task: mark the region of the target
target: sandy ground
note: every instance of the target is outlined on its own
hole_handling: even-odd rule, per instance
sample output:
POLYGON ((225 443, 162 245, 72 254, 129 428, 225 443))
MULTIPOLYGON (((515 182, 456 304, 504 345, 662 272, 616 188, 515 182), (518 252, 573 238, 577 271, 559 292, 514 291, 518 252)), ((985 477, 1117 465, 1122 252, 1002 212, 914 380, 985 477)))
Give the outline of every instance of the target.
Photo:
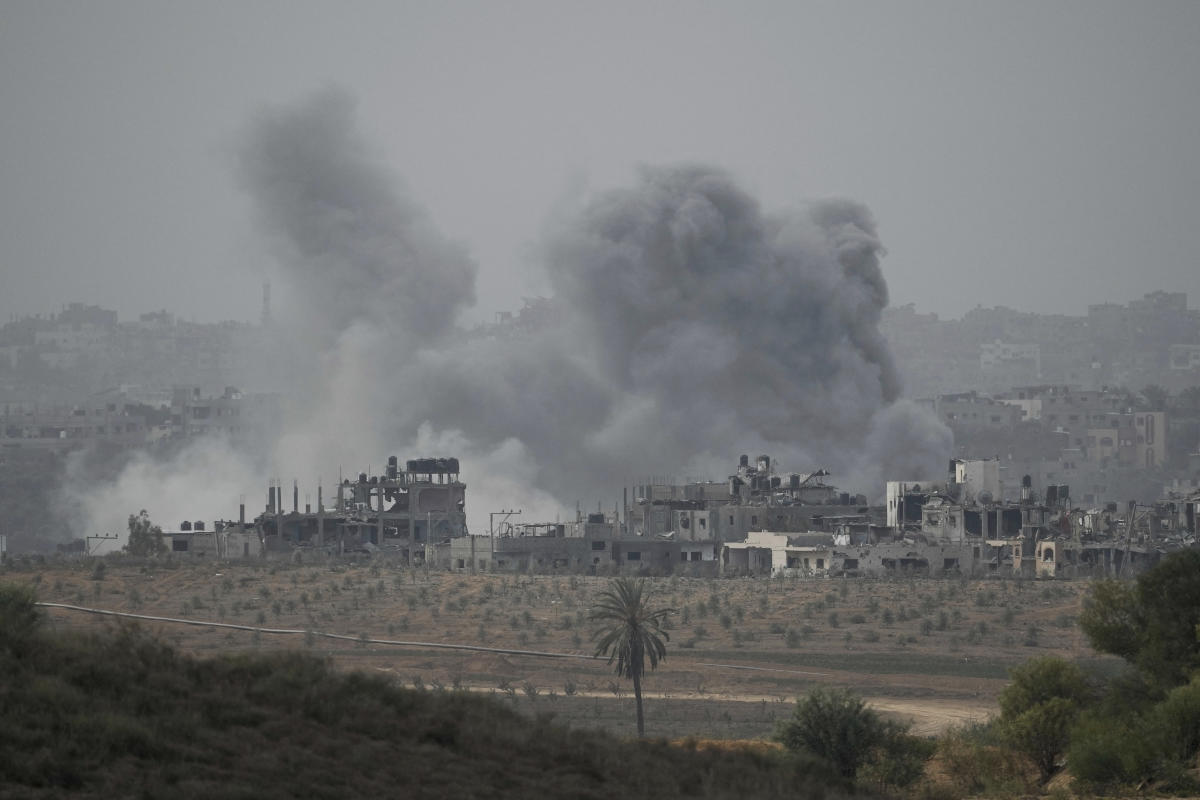
MULTIPOLYGON (((766 736, 789 713, 794 698, 816 685, 852 687, 880 710, 911 721, 915 732, 926 734, 985 719, 995 711, 995 698, 1006 683, 1007 669, 1031 657, 1050 653, 1093 660, 1074 623, 1087 583, 986 580, 717 580, 652 578, 654 602, 675 608, 667 659, 646 680, 647 714, 657 714, 669 735, 766 736)), ((410 641, 460 643, 591 656, 591 622, 586 618, 593 597, 607 585, 606 579, 562 576, 467 576, 374 565, 186 565, 175 567, 109 562, 98 580, 94 564, 40 565, 0 575, 0 579, 34 583, 41 600, 138 613, 410 641)), ((488 691, 539 713, 549 710, 572 723, 625 729, 629 687, 616 680, 604 659, 551 660, 512 654, 478 653, 150 623, 148 627, 186 651, 203 656, 248 649, 301 648, 326 655, 345 668, 387 671, 406 684, 488 691)), ((113 624, 100 617, 55 609, 49 613, 53 626, 82 630, 113 624)))

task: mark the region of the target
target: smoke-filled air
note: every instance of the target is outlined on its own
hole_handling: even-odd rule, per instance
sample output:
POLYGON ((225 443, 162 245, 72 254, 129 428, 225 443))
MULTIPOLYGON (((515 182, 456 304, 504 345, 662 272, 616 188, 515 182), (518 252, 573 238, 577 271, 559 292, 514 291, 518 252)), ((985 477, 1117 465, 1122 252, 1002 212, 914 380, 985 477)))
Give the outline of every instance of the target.
POLYGON ((278 348, 267 361, 283 375, 287 409, 278 438, 256 453, 186 451, 155 470, 136 463, 110 485, 77 489, 93 527, 119 528, 115 518, 143 507, 165 520, 237 513, 234 489, 225 508, 197 507, 167 488, 210 480, 214 472, 253 482, 240 488, 252 513, 270 477, 311 487, 386 459, 453 455, 462 459, 470 526, 478 532, 491 509, 524 507, 527 520, 550 519, 579 502, 611 505, 623 487, 651 475, 691 475, 723 480, 740 453, 769 453, 786 470, 829 469, 842 489, 878 496, 884 476, 925 479, 940 472, 951 449, 951 434, 932 414, 900 398, 901 380, 877 325, 888 297, 875 221, 866 206, 847 200, 818 200, 781 210, 765 209, 724 170, 703 164, 643 165, 631 185, 598 193, 567 208, 554 208, 537 252, 553 295, 547 323, 504 338, 458 326, 459 313, 474 304, 477 267, 466 248, 434 222, 356 127, 354 98, 341 90, 325 90, 291 105, 263 109, 247 126, 235 146, 236 179, 254 203, 255 221, 282 277, 278 348))

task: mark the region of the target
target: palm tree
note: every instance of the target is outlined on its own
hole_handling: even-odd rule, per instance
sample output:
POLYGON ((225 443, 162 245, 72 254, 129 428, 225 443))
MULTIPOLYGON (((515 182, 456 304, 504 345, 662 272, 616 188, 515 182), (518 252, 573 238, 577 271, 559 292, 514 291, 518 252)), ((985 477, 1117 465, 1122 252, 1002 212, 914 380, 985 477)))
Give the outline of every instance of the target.
POLYGON ((638 736, 644 736, 644 723, 641 684, 647 659, 653 671, 666 654, 665 641, 669 641, 669 633, 662 628, 663 621, 675 610, 670 608, 651 610, 646 603, 645 581, 626 578, 616 578, 611 581, 608 589, 600 594, 592 609, 590 618, 600 625, 591 637, 596 643, 595 656, 607 655, 609 664, 616 662, 616 675, 632 680, 636 702, 637 726, 638 736))

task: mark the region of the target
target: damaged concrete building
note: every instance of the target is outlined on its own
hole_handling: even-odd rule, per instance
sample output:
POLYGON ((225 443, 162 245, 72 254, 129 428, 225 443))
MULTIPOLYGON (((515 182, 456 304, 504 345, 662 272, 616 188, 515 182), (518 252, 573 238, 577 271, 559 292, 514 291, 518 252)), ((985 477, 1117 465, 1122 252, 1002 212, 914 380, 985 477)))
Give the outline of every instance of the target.
MULTIPOLYGON (((506 518, 486 534, 470 534, 465 523, 465 489, 455 457, 409 460, 402 471, 392 456, 383 475, 340 480, 330 504, 318 486, 316 507, 300 508, 298 487, 293 484, 291 510, 285 510, 281 486, 271 484, 266 509, 249 527, 268 555, 312 548, 327 553, 378 552, 397 556, 401 562, 465 572, 540 572, 747 575, 804 577, 915 574, 1012 575, 1047 578, 1130 574, 1154 563, 1167 550, 1194 545, 1198 499, 1152 505, 1077 509, 1067 485, 1051 485, 1036 493, 1028 474, 1021 480, 1020 501, 1006 501, 996 462, 953 460, 943 482, 888 481, 885 506, 870 506, 829 484, 826 470, 778 475, 769 457, 741 458, 736 472, 723 482, 655 480, 634 486, 633 499, 609 512, 577 513, 574 521, 514 524, 506 518)), ((194 552, 225 552, 209 534, 194 529, 173 534, 173 545, 194 552)), ((246 530, 244 523, 226 523, 226 530, 246 530)))
POLYGON ((623 570, 651 571, 657 574, 683 573, 700 576, 716 574, 720 543, 716 539, 667 536, 646 537, 622 535, 623 527, 615 516, 596 511, 570 523, 537 523, 503 526, 492 536, 473 536, 428 545, 429 563, 456 571, 538 572, 555 571, 586 573, 604 573, 623 570))
POLYGON ((849 565, 834 558, 835 569, 875 572, 906 568, 932 571, 952 569, 971 574, 999 573, 1042 578, 1128 575, 1152 565, 1167 551, 1195 545, 1196 523, 1195 504, 1166 502, 1145 506, 1130 502, 1123 512, 1113 502, 1100 509, 1075 508, 1068 485, 1048 485, 1039 497, 1028 474, 1022 477, 1019 502, 1005 502, 992 461, 972 462, 950 461, 950 473, 944 487, 898 481, 888 482, 886 508, 892 542, 878 541, 872 548, 854 554, 849 565), (892 551, 900 549, 901 541, 907 545, 903 557, 892 551))
POLYGON ((284 510, 283 487, 274 481, 268 489, 266 510, 254 521, 269 553, 290 552, 298 548, 312 548, 331 553, 387 551, 397 555, 406 563, 424 562, 427 544, 466 536, 465 496, 466 486, 460 479, 458 458, 424 458, 407 461, 404 470, 399 469, 398 457, 391 456, 383 475, 371 475, 363 471, 354 479, 341 479, 335 488, 332 503, 326 504, 323 486, 318 486, 316 508, 307 503, 300 510, 298 485, 293 484, 291 510, 284 510))
POLYGON ((169 553, 174 557, 185 559, 239 560, 260 558, 264 552, 264 544, 259 530, 255 527, 245 525, 244 518, 239 522, 217 520, 210 525, 203 521, 182 521, 176 529, 163 531, 163 539, 169 553))

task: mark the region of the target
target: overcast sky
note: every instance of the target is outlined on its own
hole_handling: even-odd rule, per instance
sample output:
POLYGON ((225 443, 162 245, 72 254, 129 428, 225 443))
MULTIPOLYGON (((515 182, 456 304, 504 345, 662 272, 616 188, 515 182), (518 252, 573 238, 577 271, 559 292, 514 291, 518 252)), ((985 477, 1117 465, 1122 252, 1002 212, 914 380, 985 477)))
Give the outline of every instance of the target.
POLYGON ((691 2, 65 2, 0 0, 0 315, 46 312, 74 299, 117 309, 124 319, 157 307, 197 320, 257 319, 262 282, 274 268, 234 178, 231 150, 259 107, 290 102, 333 83, 358 97, 359 124, 445 233, 466 243, 480 268, 476 320, 547 290, 533 265, 539 233, 556 205, 582 190, 628 184, 637 164, 700 161, 726 167, 769 209, 817 198, 848 197, 869 205, 878 220, 892 302, 955 317, 978 305, 1081 314, 1091 302, 1128 300, 1155 289, 1190 291, 1193 308, 1200 299, 1200 2, 1175 2, 691 2))

